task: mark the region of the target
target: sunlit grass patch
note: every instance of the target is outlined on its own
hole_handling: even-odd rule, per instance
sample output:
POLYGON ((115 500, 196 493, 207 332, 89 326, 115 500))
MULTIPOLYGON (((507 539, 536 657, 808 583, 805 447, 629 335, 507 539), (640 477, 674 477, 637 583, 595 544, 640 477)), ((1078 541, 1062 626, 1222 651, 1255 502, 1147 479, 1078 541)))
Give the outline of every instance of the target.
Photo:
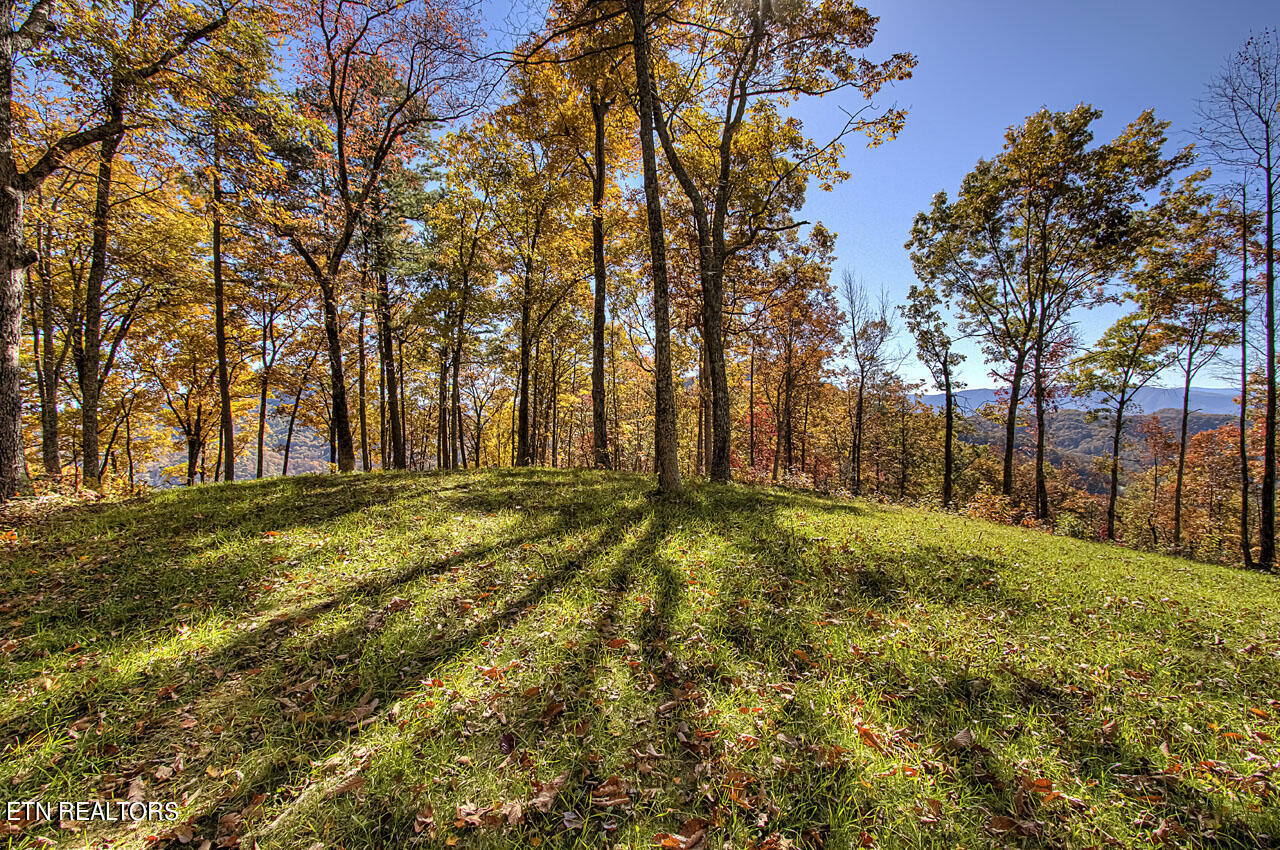
POLYGON ((1264 847, 1279 834, 1280 582, 1270 578, 932 513, 756 488, 695 485, 680 502, 650 501, 648 478, 581 471, 500 470, 432 475, 315 476, 201 488, 50 516, 4 549, 0 779, 14 799, 129 799, 179 802, 180 820, 140 825, 29 823, 14 835, 120 847, 183 843, 244 846, 699 847, 1135 846, 1155 840, 1195 846, 1264 847))

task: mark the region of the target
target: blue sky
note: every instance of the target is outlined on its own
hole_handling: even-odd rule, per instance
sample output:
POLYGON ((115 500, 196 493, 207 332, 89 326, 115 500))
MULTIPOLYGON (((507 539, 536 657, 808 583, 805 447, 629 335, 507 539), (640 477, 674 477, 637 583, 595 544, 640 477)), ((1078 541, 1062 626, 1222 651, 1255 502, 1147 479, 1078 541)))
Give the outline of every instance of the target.
MULTIPOLYGON (((1000 152, 1005 129, 1043 106, 1062 111, 1084 101, 1102 110, 1095 137, 1109 140, 1146 107, 1170 122, 1170 146, 1190 143, 1197 99, 1222 64, 1253 30, 1280 25, 1280 4, 1258 0, 1218 0, 1209 4, 1176 0, 1081 0, 1077 2, 974 0, 899 0, 867 6, 881 20, 870 58, 908 50, 919 58, 915 75, 878 98, 909 108, 906 128, 897 140, 870 151, 855 141, 847 146, 846 165, 853 178, 829 194, 812 189, 803 217, 820 221, 838 233, 836 275, 848 267, 872 289, 886 288, 896 303, 915 279, 904 246, 913 219, 939 189, 954 195, 961 179, 980 159, 1000 152)), ((797 110, 816 139, 838 127, 842 117, 834 102, 817 99, 797 110)), ((973 387, 993 384, 976 352, 964 363, 963 376, 973 387)), ((1081 315, 1081 337, 1094 339, 1115 314, 1081 315)), ((924 370, 911 359, 903 367, 913 377, 925 378, 924 370)), ((1206 369, 1197 384, 1217 384, 1206 369)))

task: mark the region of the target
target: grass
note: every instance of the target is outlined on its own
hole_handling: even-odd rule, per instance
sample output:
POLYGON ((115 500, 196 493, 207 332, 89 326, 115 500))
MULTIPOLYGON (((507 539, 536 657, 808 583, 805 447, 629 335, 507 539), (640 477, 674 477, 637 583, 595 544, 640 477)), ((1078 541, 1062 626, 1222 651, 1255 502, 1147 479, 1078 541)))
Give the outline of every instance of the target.
POLYGON ((64 510, 24 524, 0 551, 0 781, 8 800, 122 800, 178 802, 178 821, 7 823, 11 846, 343 848, 419 846, 757 848, 943 847, 1280 846, 1280 579, 937 514, 758 488, 695 486, 679 503, 649 501, 650 478, 589 472, 511 471, 303 477, 163 492, 141 500, 64 510))

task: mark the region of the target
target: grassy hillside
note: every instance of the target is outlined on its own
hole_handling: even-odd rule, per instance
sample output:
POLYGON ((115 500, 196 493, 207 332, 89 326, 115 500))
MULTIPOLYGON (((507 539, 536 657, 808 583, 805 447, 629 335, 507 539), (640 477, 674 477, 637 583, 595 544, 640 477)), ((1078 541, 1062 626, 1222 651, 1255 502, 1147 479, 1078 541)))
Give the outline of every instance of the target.
POLYGON ((679 505, 648 502, 649 478, 581 472, 494 472, 433 475, 315 476, 172 491, 124 504, 72 509, 21 525, 0 551, 0 777, 8 799, 178 801, 182 818, 169 824, 28 824, 13 838, 45 837, 66 845, 264 847, 923 847, 1280 846, 1280 580, 936 514, 750 488, 696 487, 679 505))

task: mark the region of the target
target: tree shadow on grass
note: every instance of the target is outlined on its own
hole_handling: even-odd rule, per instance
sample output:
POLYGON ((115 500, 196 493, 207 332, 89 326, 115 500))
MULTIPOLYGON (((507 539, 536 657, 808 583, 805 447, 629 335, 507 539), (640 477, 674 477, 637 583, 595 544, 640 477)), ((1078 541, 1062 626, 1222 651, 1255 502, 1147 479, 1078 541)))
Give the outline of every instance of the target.
MULTIPOLYGON (((369 493, 347 497, 308 485, 331 498, 283 520, 302 531, 315 513, 324 531, 353 511, 373 520, 394 508, 399 524, 430 503, 432 522, 495 520, 493 533, 444 545, 438 527, 425 527, 405 539, 419 542, 390 565, 373 562, 355 575, 266 611, 260 599, 235 600, 241 623, 212 646, 178 654, 147 677, 114 677, 106 687, 78 680, 68 695, 45 698, 41 724, 55 735, 6 750, 15 795, 38 796, 45 781, 78 795, 124 797, 138 780, 147 799, 198 799, 189 828, 193 838, 261 840, 264 846, 309 846, 311 838, 353 846, 404 846, 416 837, 435 847, 451 834, 470 847, 591 846, 619 840, 648 845, 656 832, 708 830, 711 847, 723 836, 743 845, 779 834, 808 847, 858 846, 864 832, 880 846, 948 846, 973 839, 961 828, 997 815, 1048 824, 1015 840, 1026 846, 1056 846, 1062 834, 1048 816, 1018 800, 1019 763, 1002 746, 952 741, 959 730, 990 728, 1006 692, 1067 718, 1087 707, 1027 673, 982 683, 957 659, 929 656, 924 680, 903 670, 902 625, 920 599, 1018 624, 1024 600, 997 581, 1001 563, 920 543, 907 555, 871 540, 846 550, 797 524, 808 511, 837 512, 851 524, 876 520, 865 508, 818 497, 703 485, 676 502, 646 502, 647 477, 542 471, 371 477, 369 493), (93 778, 68 784, 59 767, 33 768, 49 752, 93 778), (900 813, 918 807, 916 831, 889 832, 887 812, 900 813), (559 773, 566 777, 544 812, 529 803, 559 773), (711 561, 688 566, 680 553, 684 547, 712 550, 711 561), (518 798, 526 804, 517 820, 487 809, 518 798), (948 816, 935 819, 925 795, 937 795, 948 816), (82 716, 91 720, 75 737, 60 733, 82 716), (421 818, 427 800, 438 803, 429 826, 421 818)), ((260 538, 274 521, 245 504, 219 512, 260 538)), ((1141 767, 1142 751, 1087 753, 1084 745, 1070 757, 1141 767)), ((1257 836, 1237 823, 1219 826, 1222 847, 1257 836)), ((1191 808, 1206 799, 1192 788, 1176 804, 1191 808)), ((157 616, 170 627, 182 618, 157 603, 157 616)), ((134 520, 158 533, 165 520, 146 516, 134 520)), ((277 544, 265 540, 243 551, 266 554, 277 544)), ((156 843, 176 847, 187 834, 174 832, 156 843)))

